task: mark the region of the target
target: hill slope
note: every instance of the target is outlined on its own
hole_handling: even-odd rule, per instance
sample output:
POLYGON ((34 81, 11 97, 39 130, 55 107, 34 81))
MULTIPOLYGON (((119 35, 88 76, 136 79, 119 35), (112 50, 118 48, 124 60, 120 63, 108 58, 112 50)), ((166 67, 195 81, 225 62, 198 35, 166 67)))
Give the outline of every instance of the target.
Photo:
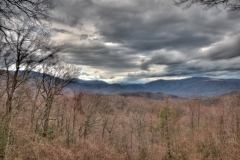
POLYGON ((89 91, 99 93, 111 94, 115 93, 132 92, 148 92, 157 93, 159 92, 174 95, 185 97, 203 97, 214 96, 234 91, 240 91, 240 79, 216 79, 204 77, 194 77, 190 78, 178 80, 158 80, 143 84, 109 84, 105 82, 101 81, 91 81, 75 80, 70 86, 70 88, 77 90, 89 91))

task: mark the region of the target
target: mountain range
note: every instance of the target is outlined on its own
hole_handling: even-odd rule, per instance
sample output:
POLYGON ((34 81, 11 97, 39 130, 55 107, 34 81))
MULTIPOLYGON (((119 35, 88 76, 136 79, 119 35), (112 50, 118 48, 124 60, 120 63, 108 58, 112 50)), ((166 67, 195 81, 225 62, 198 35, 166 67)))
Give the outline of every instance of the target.
POLYGON ((74 79, 69 87, 74 90, 79 90, 97 93, 110 94, 116 94, 134 92, 143 92, 158 93, 162 93, 184 97, 206 97, 219 95, 230 92, 236 91, 240 91, 240 79, 220 79, 204 77, 193 77, 191 78, 175 80, 158 80, 150 82, 143 84, 121 84, 117 83, 111 84, 101 81, 96 80, 94 81, 87 81, 79 79, 74 79))

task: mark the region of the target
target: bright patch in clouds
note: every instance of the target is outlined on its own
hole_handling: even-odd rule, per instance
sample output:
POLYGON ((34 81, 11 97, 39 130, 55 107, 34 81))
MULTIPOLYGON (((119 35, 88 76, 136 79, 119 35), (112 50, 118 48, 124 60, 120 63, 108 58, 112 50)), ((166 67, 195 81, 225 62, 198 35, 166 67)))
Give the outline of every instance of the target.
POLYGON ((113 47, 119 47, 120 45, 120 44, 108 42, 104 43, 106 46, 113 47))

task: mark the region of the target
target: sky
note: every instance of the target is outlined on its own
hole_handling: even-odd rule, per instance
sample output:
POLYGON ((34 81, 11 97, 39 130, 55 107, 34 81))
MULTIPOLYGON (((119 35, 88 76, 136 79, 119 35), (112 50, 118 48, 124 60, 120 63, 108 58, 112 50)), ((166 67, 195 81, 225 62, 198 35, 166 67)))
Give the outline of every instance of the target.
POLYGON ((221 7, 205 10, 198 6, 193 6, 187 9, 181 7, 175 6, 173 0, 66 0, 54 0, 56 5, 55 9, 52 13, 52 20, 51 25, 52 39, 58 43, 65 45, 65 48, 61 54, 66 62, 77 65, 82 68, 79 78, 89 80, 102 80, 111 83, 119 82, 138 83, 142 83, 159 79, 176 79, 190 77, 238 78, 240 78, 240 11, 224 11, 221 7))

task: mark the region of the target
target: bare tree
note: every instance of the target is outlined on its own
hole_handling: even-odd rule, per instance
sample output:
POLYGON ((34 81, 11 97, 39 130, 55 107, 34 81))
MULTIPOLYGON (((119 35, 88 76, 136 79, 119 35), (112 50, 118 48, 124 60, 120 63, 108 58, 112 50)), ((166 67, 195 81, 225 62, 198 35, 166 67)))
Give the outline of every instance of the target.
POLYGON ((214 7, 218 7, 220 6, 227 10, 233 11, 234 10, 240 10, 240 0, 174 0, 174 1, 177 6, 182 6, 183 4, 184 8, 188 8, 195 4, 198 5, 202 6, 205 8, 203 9, 208 9, 214 7))
POLYGON ((6 105, 6 115, 10 113, 12 109, 12 102, 14 99, 14 94, 18 87, 22 85, 29 77, 29 73, 35 69, 40 65, 44 63, 49 62, 49 60, 54 58, 55 54, 60 51, 62 47, 54 45, 50 40, 50 34, 46 31, 30 24, 24 23, 26 24, 16 24, 14 30, 7 33, 6 41, 2 39, 1 44, 4 46, 0 53, 0 65, 1 69, 5 71, 5 76, 6 86, 5 88, 7 96, 6 105))
POLYGON ((79 130, 79 137, 82 138, 82 136, 84 140, 86 140, 90 133, 94 130, 95 126, 97 126, 99 122, 99 118, 101 118, 98 112, 98 107, 101 99, 101 95, 99 94, 93 94, 95 95, 91 95, 88 97, 84 97, 86 100, 86 98, 90 98, 87 102, 83 107, 83 121, 80 125, 79 130))
MULTIPOLYGON (((70 142, 76 143, 77 134, 78 132, 77 125, 79 121, 80 117, 82 117, 84 113, 83 110, 83 104, 82 106, 84 94, 82 92, 78 92, 74 91, 74 95, 70 100, 70 106, 72 106, 68 108, 70 108, 70 113, 69 120, 70 120, 72 124, 68 126, 65 127, 68 128, 72 128, 67 130, 66 131, 68 136, 67 141, 67 145, 70 142)), ((68 103, 69 105, 69 102, 68 103)))
POLYGON ((4 133, 7 138, 6 143, 4 146, 5 154, 4 159, 10 159, 12 153, 11 148, 14 128, 12 126, 13 113, 13 108, 20 109, 24 107, 22 101, 22 95, 19 95, 21 88, 29 78, 30 73, 40 65, 47 62, 52 59, 57 52, 60 51, 61 47, 57 46, 50 42, 50 34, 46 30, 46 25, 49 20, 50 11, 54 6, 52 0, 1 0, 0 3, 0 67, 1 83, 5 83, 5 87, 1 85, 1 92, 0 97, 6 97, 5 106, 5 113, 4 128, 0 128, 6 133, 4 133))
POLYGON ((47 64, 43 65, 43 73, 41 79, 42 90, 41 94, 43 98, 45 103, 45 107, 43 112, 43 136, 46 137, 47 135, 48 128, 49 124, 49 120, 50 114, 54 100, 58 97, 57 96, 61 95, 64 88, 71 83, 72 79, 76 77, 79 73, 79 68, 77 68, 71 65, 66 64, 62 62, 58 62, 58 63, 53 65, 49 64, 47 64))
POLYGON ((49 20, 50 10, 54 9, 54 5, 52 0, 1 0, 0 5, 0 32, 6 35, 6 31, 8 31, 12 30, 11 25, 13 23, 15 23, 14 20, 21 20, 25 18, 32 21, 32 22, 40 24, 43 24, 43 19, 45 22, 49 20))

